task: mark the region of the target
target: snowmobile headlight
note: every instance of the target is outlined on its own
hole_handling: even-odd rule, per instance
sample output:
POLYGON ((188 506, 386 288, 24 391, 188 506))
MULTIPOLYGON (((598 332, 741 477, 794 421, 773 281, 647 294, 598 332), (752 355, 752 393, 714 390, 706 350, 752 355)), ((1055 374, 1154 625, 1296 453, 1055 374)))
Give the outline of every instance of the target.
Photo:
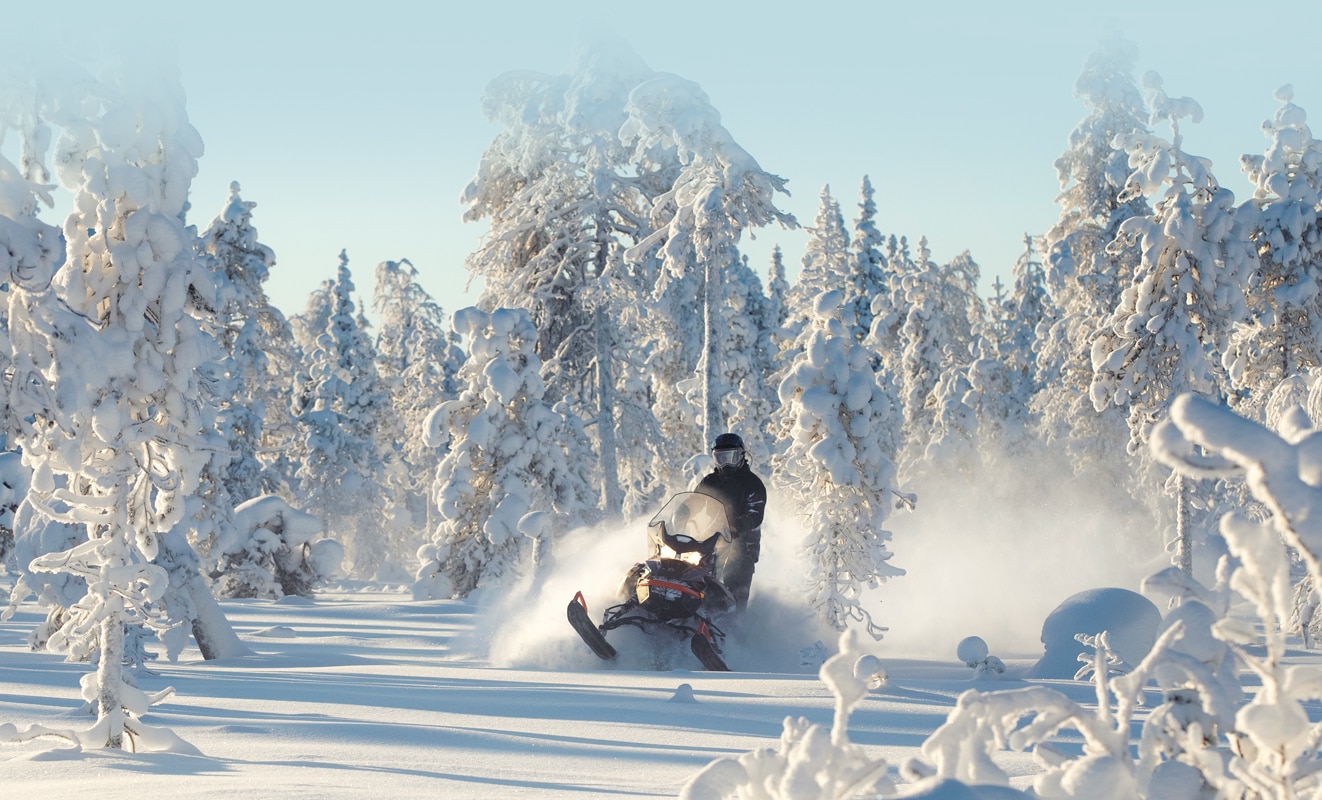
POLYGON ((665 559, 672 559, 696 566, 701 566, 702 556, 700 552, 694 551, 679 553, 666 544, 662 544, 659 549, 658 557, 665 559))

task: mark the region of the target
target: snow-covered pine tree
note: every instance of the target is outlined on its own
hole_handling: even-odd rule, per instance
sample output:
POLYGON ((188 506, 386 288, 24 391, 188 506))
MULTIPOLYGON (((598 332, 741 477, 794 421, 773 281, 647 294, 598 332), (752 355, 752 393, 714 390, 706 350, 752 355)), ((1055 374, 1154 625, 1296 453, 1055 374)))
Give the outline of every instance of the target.
POLYGON ((701 372, 703 405, 700 422, 705 447, 726 426, 719 403, 720 359, 725 352, 719 312, 730 291, 722 271, 734 261, 742 232, 776 222, 787 228, 797 227, 794 217, 774 207, 774 194, 785 191, 785 180, 763 170, 753 157, 734 141, 704 92, 694 83, 673 75, 660 75, 632 89, 626 109, 629 116, 619 135, 633 144, 636 160, 643 161, 659 150, 672 148, 681 168, 671 187, 653 200, 650 223, 653 232, 629 252, 627 260, 640 263, 655 250, 661 262, 656 296, 665 296, 673 282, 697 276, 701 292, 685 295, 691 309, 694 298, 701 298, 703 313, 701 372))
POLYGON ((1098 472, 1101 485, 1120 486, 1132 480, 1125 446, 1128 429, 1123 409, 1111 405, 1099 412, 1092 403, 1088 391, 1092 381, 1091 347, 1096 328, 1118 305, 1121 287, 1129 284, 1139 258, 1135 249, 1114 241, 1123 221, 1151 213, 1143 195, 1120 197, 1129 175, 1128 153, 1114 142, 1117 135, 1148 131, 1144 101, 1132 75, 1138 52, 1133 44, 1114 36, 1089 57, 1074 89, 1088 112, 1069 135, 1068 147, 1055 163, 1062 192, 1057 197, 1060 217, 1044 236, 1044 265, 1053 311, 1039 334, 1037 373, 1041 385, 1032 402, 1041 440, 1061 448, 1075 469, 1098 472))
POLYGON ((879 442, 898 425, 897 405, 877 380, 866 349, 853 338, 843 291, 833 290, 820 294, 793 349, 797 353, 778 389, 782 406, 777 420, 788 448, 773 461, 773 483, 785 489, 792 505, 807 522, 804 550, 810 603, 823 620, 842 631, 851 620, 862 623, 869 634, 879 639, 886 629, 876 623, 862 601, 864 591, 904 572, 890 564, 887 543, 892 535, 884 527, 895 497, 895 469, 879 442))
POLYGON ((143 724, 138 717, 151 701, 124 680, 125 625, 133 621, 164 627, 158 604, 173 606, 168 569, 192 570, 194 579, 176 588, 197 587, 196 559, 178 529, 208 456, 206 434, 215 417, 204 405, 199 369, 215 354, 215 344, 190 313, 189 305, 210 300, 215 286, 196 256, 196 234, 182 223, 188 190, 203 144, 186 117, 178 77, 142 63, 110 77, 84 107, 89 119, 67 127, 57 149, 61 182, 76 192, 66 229, 67 257, 63 270, 53 258, 18 264, 9 328, 18 354, 12 402, 21 425, 18 440, 34 474, 28 501, 48 519, 85 527, 86 540, 65 551, 38 556, 27 566, 34 572, 65 573, 86 579, 88 588, 49 643, 75 659, 97 654, 100 666, 83 680, 83 696, 97 709, 95 728, 75 735, 84 746, 149 748, 177 740, 143 724))
MULTIPOLYGON (((622 430, 622 418, 643 416, 647 407, 620 408, 621 374, 640 347, 630 311, 637 307, 646 282, 638 269, 623 262, 622 253, 645 235, 645 212, 656 192, 657 171, 674 171, 667 159, 658 164, 630 159, 633 154, 618 135, 630 90, 655 74, 624 44, 600 43, 582 53, 571 76, 548 76, 522 72, 501 76, 489 85, 484 103, 488 118, 505 128, 483 157, 478 173, 464 193, 468 219, 490 218, 492 224, 479 249, 467 259, 471 274, 484 280, 478 306, 488 311, 504 307, 527 308, 540 334, 536 350, 546 367, 549 393, 568 400, 578 415, 594 421, 602 501, 609 514, 621 513, 625 486, 639 480, 637 473, 621 475, 621 457, 635 465, 638 453, 623 457, 617 439, 656 430, 654 423, 632 431, 622 430)), ((644 446, 644 452, 657 450, 656 443, 644 446)))
POLYGON ((337 277, 329 284, 331 303, 325 328, 306 355, 306 382, 296 390, 294 413, 301 437, 295 444, 300 505, 321 515, 330 536, 345 545, 350 573, 359 578, 373 578, 383 566, 399 568, 412 553, 408 542, 389 541, 383 528, 384 502, 382 488, 384 440, 393 445, 395 433, 388 394, 378 378, 374 345, 358 321, 347 254, 341 251, 337 277))
POLYGON ((217 337, 228 359, 229 386, 221 400, 221 426, 233 455, 223 473, 226 488, 236 503, 264 494, 286 491, 287 476, 274 469, 269 454, 284 451, 293 434, 288 397, 299 360, 292 331, 283 313, 270 302, 263 286, 276 259, 272 250, 261 242, 251 220, 255 203, 241 199, 239 183, 232 182, 228 202, 202 236, 204 252, 212 259, 219 278, 215 318, 218 324, 217 337))
POLYGON ((295 509, 279 497, 268 495, 245 501, 236 508, 231 535, 216 544, 218 572, 215 576, 218 589, 226 597, 279 599, 289 595, 311 597, 316 585, 333 576, 345 558, 343 548, 334 539, 318 538, 323 531, 323 523, 311 514, 295 509))
POLYGON ((752 463, 766 463, 775 448, 776 436, 773 430, 772 418, 779 404, 774 386, 769 385, 769 376, 774 374, 775 353, 772 342, 772 332, 763 327, 768 312, 763 308, 767 301, 759 277, 749 266, 746 257, 741 257, 724 272, 730 289, 729 300, 720 308, 721 324, 726 336, 725 349, 720 360, 720 389, 722 414, 730 430, 739 430, 752 463))
POLYGON ((966 691, 945 724, 922 745, 923 755, 936 763, 933 769, 913 761, 903 770, 910 779, 1005 785, 1009 777, 990 757, 1007 746, 1039 753, 1067 727, 1078 731, 1086 744, 1077 754, 1053 748, 1032 785, 1033 796, 1043 798, 1170 798, 1233 797, 1259 799, 1315 796, 1322 787, 1316 732, 1305 710, 1322 696, 1322 687, 1313 670, 1301 670, 1286 658, 1286 631, 1291 612, 1289 547, 1302 554, 1311 575, 1322 576, 1322 534, 1314 510, 1322 499, 1309 477, 1317 468, 1316 428, 1298 406, 1284 416, 1280 435, 1200 397, 1184 393, 1171 403, 1170 418, 1157 424, 1149 443, 1157 460, 1192 477, 1207 478, 1243 474, 1256 499, 1276 512, 1263 521, 1235 511, 1220 522, 1232 557, 1222 560, 1215 586, 1207 587, 1171 568, 1144 581, 1144 592, 1166 594, 1178 600, 1149 654, 1127 676, 1105 677, 1105 636, 1094 637, 1097 704, 1083 706, 1050 687, 1032 686, 993 692, 966 691), (1163 701, 1146 712, 1137 743, 1134 738, 1137 711, 1149 703, 1154 683, 1163 701), (1244 693, 1236 676, 1248 672, 1257 690, 1244 693), (1257 619, 1244 619, 1242 608, 1257 619))
POLYGON ((417 270, 406 260, 383 262, 377 266, 374 305, 380 325, 376 340, 378 376, 390 394, 391 406, 402 429, 402 438, 387 479, 387 490, 408 513, 407 526, 412 530, 431 530, 429 492, 441 452, 424 444, 425 419, 440 402, 456 396, 456 376, 463 359, 458 336, 451 330, 442 308, 417 281, 417 270))
POLYGON ((434 493, 440 519, 432 542, 419 550, 420 566, 413 592, 417 598, 464 597, 480 587, 504 585, 514 580, 527 551, 527 534, 545 538, 599 518, 586 469, 588 461, 576 432, 582 426, 563 403, 550 405, 535 348, 538 334, 526 309, 499 309, 489 313, 472 306, 454 313, 453 330, 468 341, 468 356, 459 373, 460 395, 439 405, 428 419, 428 441, 435 446, 449 446, 437 470, 434 493), (520 524, 536 511, 554 520, 550 530, 527 531, 520 524))
MULTIPOLYGON (((1150 216, 1129 218, 1121 225, 1119 237, 1138 246, 1142 257, 1131 283, 1123 291, 1116 309, 1096 334, 1091 351, 1094 375, 1089 394, 1098 411, 1112 404, 1128 410, 1131 452, 1140 453, 1156 421, 1165 415, 1174 396, 1187 390, 1218 398, 1225 397, 1229 381, 1219 362, 1231 325, 1244 318, 1243 282, 1254 267, 1254 254, 1235 214, 1233 193, 1217 184, 1207 161, 1183 151, 1180 120, 1201 121, 1202 109, 1190 98, 1168 98, 1155 72, 1144 77, 1153 121, 1167 121, 1174 135, 1170 141, 1143 132, 1122 136, 1134 168, 1118 200, 1160 193, 1150 216)), ((1192 572, 1192 537, 1183 478, 1176 485, 1178 542, 1177 562, 1186 573, 1192 572)))
POLYGON ((1281 106, 1263 128, 1271 143, 1263 155, 1245 156, 1240 161, 1255 190, 1253 196, 1237 210, 1254 243, 1260 264, 1250 277, 1247 289, 1249 319, 1232 333, 1230 347, 1223 359, 1236 389, 1231 399, 1238 411, 1259 419, 1271 394, 1284 380, 1322 365, 1322 143, 1311 135, 1304 110, 1293 103, 1293 89, 1287 84, 1275 94, 1281 106))

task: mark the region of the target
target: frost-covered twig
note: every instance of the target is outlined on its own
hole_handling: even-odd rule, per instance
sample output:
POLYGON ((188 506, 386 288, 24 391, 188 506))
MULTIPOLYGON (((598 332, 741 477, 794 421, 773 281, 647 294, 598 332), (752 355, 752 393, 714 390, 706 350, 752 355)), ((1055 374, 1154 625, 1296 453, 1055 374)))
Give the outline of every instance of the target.
POLYGON ((851 630, 841 634, 838 653, 823 664, 818 674, 835 696, 835 714, 830 730, 801 718, 786 717, 778 747, 759 749, 735 758, 722 758, 711 763, 686 783, 679 796, 684 800, 722 800, 730 797, 745 800, 847 800, 867 791, 876 796, 889 796, 895 788, 886 777, 887 762, 869 757, 848 739, 848 717, 871 689, 885 681, 885 671, 876 657, 858 650, 858 634, 851 630))

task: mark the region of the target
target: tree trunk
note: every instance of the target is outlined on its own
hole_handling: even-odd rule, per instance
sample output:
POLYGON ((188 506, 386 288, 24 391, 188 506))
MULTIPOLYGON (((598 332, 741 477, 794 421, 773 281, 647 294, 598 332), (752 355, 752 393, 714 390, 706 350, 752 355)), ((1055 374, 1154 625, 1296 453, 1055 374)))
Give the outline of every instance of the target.
POLYGON ((197 568, 197 556, 179 531, 171 531, 160 537, 160 545, 166 558, 158 558, 158 562, 165 562, 169 569, 176 570, 176 579, 180 581, 191 602, 193 613, 190 625, 194 638, 204 659, 209 660, 251 655, 251 651, 244 645, 232 628, 197 568))
POLYGON ((717 259, 713 257, 706 260, 704 266, 703 297, 704 329, 702 367, 703 371, 702 400, 704 410, 703 429, 704 447, 709 446, 717 434, 723 431, 723 421, 716 389, 718 379, 719 359, 715 346, 717 339, 716 329, 718 314, 717 302, 719 290, 717 259))
POLYGON ((1188 479, 1182 474, 1176 476, 1177 486, 1177 557, 1179 570, 1192 577, 1193 571, 1192 536, 1190 528, 1188 501, 1188 479))
POLYGON ((191 623, 192 633, 205 660, 211 660, 252 655, 252 651, 239 639, 200 573, 194 573, 188 583, 187 588, 195 610, 195 616, 191 623))
POLYGON ((622 513, 623 495, 619 485, 618 458, 614 427, 614 381, 612 367, 612 352, 609 326, 603 307, 599 306, 594 310, 594 332, 596 344, 596 374, 598 405, 596 422, 600 452, 599 460, 602 476, 602 500, 605 512, 608 517, 618 516, 622 513))
POLYGON ((113 612, 106 615, 101 623, 100 638, 100 653, 97 674, 98 698, 97 702, 98 718, 108 720, 106 748, 123 749, 124 717, 121 694, 124 647, 124 638, 122 614, 113 612))

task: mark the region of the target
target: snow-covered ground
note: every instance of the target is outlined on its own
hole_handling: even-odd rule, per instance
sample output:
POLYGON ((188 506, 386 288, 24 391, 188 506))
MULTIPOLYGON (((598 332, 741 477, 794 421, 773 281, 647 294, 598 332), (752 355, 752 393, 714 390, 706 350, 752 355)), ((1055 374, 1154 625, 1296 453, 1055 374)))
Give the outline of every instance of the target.
MULTIPOLYGON (((757 663, 737 663, 734 673, 616 668, 600 663, 577 642, 567 624, 547 637, 575 647, 548 657, 545 666, 496 667, 484 656, 483 616, 473 604, 449 601, 414 602, 401 591, 370 589, 326 593, 315 601, 227 601, 224 605, 234 625, 257 656, 209 663, 190 650, 176 664, 154 663, 139 685, 150 692, 172 685, 178 694, 152 709, 146 720, 172 729, 201 752, 197 755, 98 751, 75 754, 52 738, 0 749, 7 798, 38 791, 42 797, 412 797, 675 797, 686 780, 714 758, 774 745, 786 715, 830 725, 833 697, 811 670, 767 672, 757 663)), ((912 755, 971 683, 969 668, 952 661, 887 660, 889 684, 873 692, 852 717, 851 739, 896 766, 912 755)), ((76 689, 86 666, 28 650, 24 641, 41 614, 30 604, 0 627, 0 721, 74 728, 91 726, 76 689)), ((1026 756, 1006 755, 1025 772, 1033 771, 1026 756)), ((1070 691, 1085 702, 1092 689, 1080 683, 1070 691)))
MULTIPOLYGON (((201 754, 74 751, 55 738, 0 746, 6 798, 37 790, 44 797, 218 796, 343 797, 674 797, 688 779, 716 758, 775 746, 787 715, 830 726, 834 699, 803 652, 822 640, 834 650, 832 634, 814 622, 797 587, 796 533, 773 521, 749 611, 726 643, 731 674, 704 673, 685 648, 666 648, 630 629, 610 633, 621 653, 618 664, 601 663, 577 638, 564 617, 573 592, 582 588, 595 618, 643 540, 643 529, 582 531, 558 543, 540 581, 464 601, 413 601, 403 586, 339 585, 305 599, 221 601, 229 619, 255 656, 211 663, 189 648, 176 663, 153 661, 139 686, 150 693, 171 686, 178 693, 150 710, 144 721, 171 729, 201 754)), ((1058 512, 1049 505, 1016 515, 1013 536, 987 515, 972 523, 984 501, 974 496, 928 509, 921 530, 896 521, 909 574, 889 583, 877 594, 891 635, 864 648, 881 657, 889 682, 869 694, 850 719, 850 739, 897 770, 944 720, 963 690, 1020 686, 1018 680, 980 681, 954 655, 962 637, 981 634, 1013 674, 1034 664, 1042 620, 1055 604, 1076 590, 1115 582, 1137 566, 1106 565, 1104 537, 1064 538, 1044 522, 1058 512)), ((88 668, 26 647, 27 636, 45 613, 30 601, 0 627, 0 722, 85 730, 94 720, 82 711, 77 682, 88 668)), ((997 759, 1025 785, 1036 769, 1028 755, 1005 753, 997 759)), ((1086 705, 1096 698, 1091 684, 1046 680, 1086 705)), ((0 576, 0 597, 14 580, 0 576)))
MULTIPOLYGON (((595 617, 640 546, 643 529, 580 531, 558 542, 535 580, 463 601, 414 601, 404 585, 336 585, 308 599, 221 601, 230 621, 254 656, 209 662, 189 648, 175 664, 156 660, 138 682, 149 693, 173 686, 177 693, 151 709, 143 721, 172 730, 198 752, 75 751, 58 738, 0 745, 4 798, 118 797, 456 797, 675 797, 688 780, 717 758, 777 746, 786 716, 830 726, 835 698, 817 676, 811 652, 819 639, 834 647, 831 634, 812 620, 799 588, 795 532, 772 521, 749 610, 727 641, 728 674, 703 673, 685 648, 666 648, 630 629, 609 634, 621 653, 618 663, 600 662, 577 638, 564 617, 574 591, 582 589, 595 617)), ((897 548, 909 573, 882 586, 875 599, 891 632, 880 642, 863 645, 883 663, 888 681, 868 694, 850 718, 849 737, 872 758, 886 760, 892 778, 941 724, 965 690, 1050 685, 1085 707, 1096 703, 1095 688, 1086 682, 1021 678, 1043 652, 1038 639, 1046 613, 1074 592, 1100 586, 1130 587, 1164 561, 1152 537, 1119 535, 1123 526, 1078 498, 1050 495, 1014 505, 1015 514, 985 513, 996 505, 971 490, 952 502, 927 505, 925 516, 897 517, 897 548), (978 679, 955 655, 961 638, 979 634, 1009 669, 1000 680, 978 679), (1063 503, 1074 523, 1062 530, 1063 503)), ((87 667, 27 648, 27 636, 44 614, 31 600, 0 626, 0 724, 82 730, 93 725, 77 692, 87 667)), ((1000 752, 994 759, 1022 789, 1040 769, 1026 753, 1000 752)), ((1287 660, 1322 667, 1322 654, 1291 649, 1287 660)), ((1060 740, 1065 751, 1079 752, 1079 738, 1071 731, 1060 740)), ((7 595, 14 577, 0 575, 0 596, 7 595)), ((1308 702, 1309 718, 1322 719, 1317 702, 1308 702)), ((1145 710, 1132 721, 1136 738, 1145 710)))

